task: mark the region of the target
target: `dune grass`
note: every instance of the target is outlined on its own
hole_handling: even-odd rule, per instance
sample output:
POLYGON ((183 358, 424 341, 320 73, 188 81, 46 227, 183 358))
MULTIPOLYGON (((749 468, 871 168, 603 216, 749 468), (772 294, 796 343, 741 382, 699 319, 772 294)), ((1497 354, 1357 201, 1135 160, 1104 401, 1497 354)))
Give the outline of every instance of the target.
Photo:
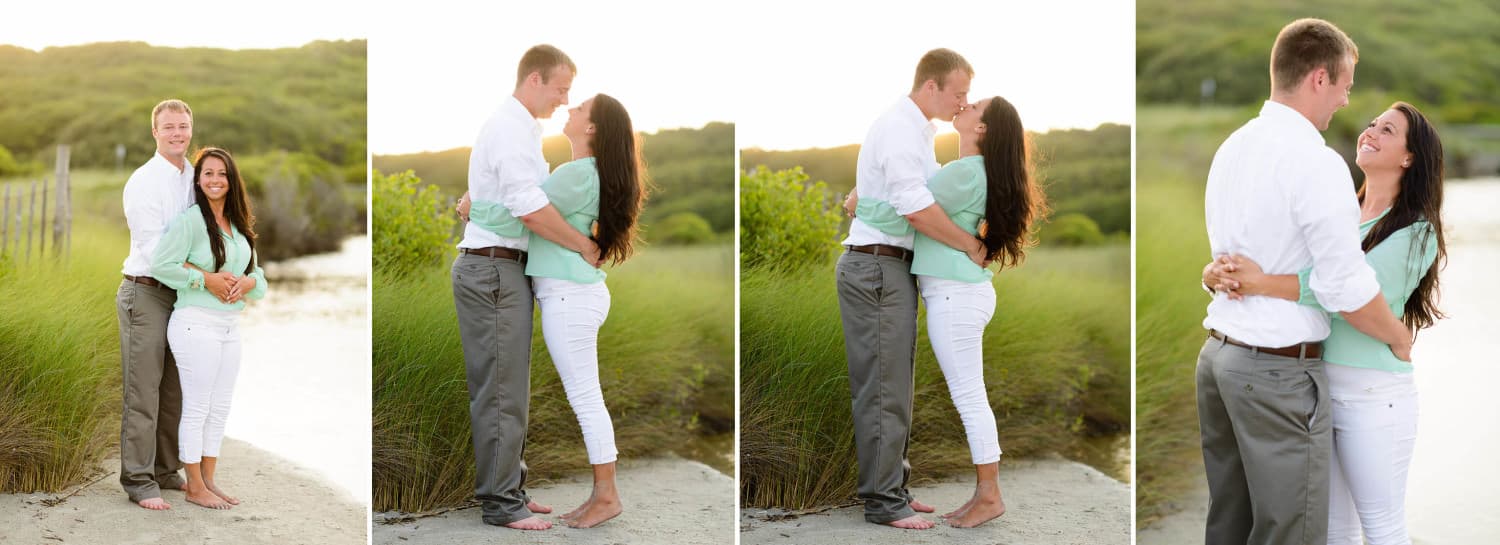
MULTIPOLYGON (((1022 268, 996 275, 997 310, 985 333, 986 385, 997 417, 1001 443, 1008 457, 1067 450, 1089 432, 1129 429, 1129 248, 1124 243, 1092 248, 1034 250, 1022 268)), ((751 269, 741 271, 741 497, 743 506, 802 508, 848 500, 854 496, 856 471, 847 369, 831 262, 825 265, 790 271, 751 269)), ((910 456, 916 482, 973 470, 963 429, 925 335, 925 316, 919 315, 915 409, 910 456)))
MULTIPOLYGON (((731 431, 734 419, 733 298, 733 248, 725 245, 690 247, 649 247, 627 263, 610 270, 611 314, 600 331, 600 377, 605 400, 613 419, 620 457, 630 458, 668 450, 699 435, 731 431)), ((448 270, 444 265, 395 280, 376 271, 373 316, 373 438, 373 508, 378 511, 396 509, 412 512, 459 504, 473 496, 474 468, 463 359, 448 270)), ((530 417, 526 458, 533 482, 589 468, 579 428, 548 355, 537 316, 533 331, 530 417)))
POLYGON ((1142 106, 1138 108, 1137 159, 1137 315, 1136 408, 1137 520, 1142 526, 1166 514, 1167 503, 1197 484, 1201 459, 1193 376, 1197 354, 1205 335, 1201 325, 1209 299, 1200 288, 1201 271, 1210 254, 1204 223, 1203 188, 1214 151, 1233 130, 1254 115, 1254 109, 1142 106))
POLYGON ((89 222, 80 222, 74 235, 71 258, 63 262, 33 255, 31 262, 18 262, 14 255, 0 263, 0 375, 0 492, 58 491, 86 477, 115 442, 120 398, 120 356, 114 295, 120 282, 118 270, 128 241, 120 233, 89 222))

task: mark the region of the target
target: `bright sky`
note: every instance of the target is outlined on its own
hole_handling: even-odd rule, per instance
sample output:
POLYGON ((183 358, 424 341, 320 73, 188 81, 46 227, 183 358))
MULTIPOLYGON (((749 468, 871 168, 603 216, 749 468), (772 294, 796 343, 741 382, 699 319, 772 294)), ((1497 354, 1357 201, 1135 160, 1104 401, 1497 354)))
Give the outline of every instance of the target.
MULTIPOLYGON (((732 27, 726 30, 744 49, 737 62, 737 140, 739 148, 795 149, 860 143, 871 121, 909 91, 918 59, 928 50, 943 46, 963 55, 977 71, 969 95, 971 99, 1002 95, 1015 105, 1027 130, 1043 131, 1054 128, 1092 128, 1103 122, 1134 123, 1134 2, 1057 0, 1045 2, 901 2, 888 5, 773 0, 734 10, 732 27)), ((953 131, 947 123, 938 122, 940 133, 953 131)))
MULTIPOLYGON (((570 93, 570 106, 602 91, 622 101, 638 131, 653 132, 664 128, 699 127, 711 121, 733 121, 733 103, 746 99, 734 96, 742 71, 728 52, 736 33, 733 21, 739 6, 714 2, 654 2, 651 8, 636 2, 582 3, 451 2, 444 0, 404 4, 416 9, 379 14, 370 41, 369 148, 375 154, 433 151, 472 145, 484 121, 514 89, 517 63, 527 48, 545 42, 564 50, 579 68, 570 93)), ((544 135, 559 135, 568 114, 560 107, 551 120, 543 120, 544 135)))
POLYGON ((315 40, 367 39, 368 23, 362 9, 355 9, 343 3, 289 0, 233 0, 214 2, 159 4, 135 2, 88 0, 17 1, 7 8, 1 43, 39 50, 45 47, 116 41, 142 41, 153 45, 172 47, 208 47, 232 49, 254 49, 296 47, 315 40))

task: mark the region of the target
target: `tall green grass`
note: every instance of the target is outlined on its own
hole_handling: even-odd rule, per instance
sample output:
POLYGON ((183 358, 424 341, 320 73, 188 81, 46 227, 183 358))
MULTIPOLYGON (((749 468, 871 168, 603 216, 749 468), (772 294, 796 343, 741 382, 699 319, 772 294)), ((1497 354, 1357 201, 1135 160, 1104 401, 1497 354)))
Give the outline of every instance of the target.
MULTIPOLYGON (((985 335, 985 379, 1007 457, 1070 449, 1089 431, 1126 429, 1130 420, 1129 305, 1129 249, 1124 243, 1092 248, 1034 250, 1023 267, 996 275, 997 309, 985 335)), ((802 508, 845 500, 854 496, 856 471, 847 368, 831 261, 827 265, 785 272, 756 268, 741 271, 741 499, 746 506, 802 508)), ((917 479, 941 477, 972 468, 963 429, 925 335, 925 315, 919 315, 915 408, 910 456, 917 479)))
POLYGON ((62 262, 33 254, 31 261, 18 263, 15 255, 0 265, 0 492, 58 491, 86 477, 115 442, 120 398, 120 363, 115 297, 120 280, 118 270, 128 243, 122 232, 82 221, 73 236, 72 257, 62 262))
MULTIPOLYGON (((727 245, 701 247, 649 247, 624 265, 610 270, 611 313, 599 333, 601 386, 612 417, 622 459, 664 451, 703 434, 729 432, 734 421, 733 376, 733 249, 727 245)), ((373 312, 374 464, 373 509, 419 511, 461 503, 473 495, 474 469, 464 365, 447 266, 421 271, 399 280, 377 273, 373 312)), ((545 479, 589 467, 579 428, 545 348, 538 315, 533 332, 530 418, 526 458, 533 479, 545 479)))
POLYGON ((1167 503, 1196 485, 1201 471, 1187 469, 1201 466, 1194 379, 1196 356, 1206 335, 1201 325, 1209 299, 1200 289, 1201 271, 1210 258, 1203 213, 1203 188, 1214 152, 1233 130, 1255 115, 1254 109, 1141 106, 1137 112, 1137 188, 1136 293, 1137 309, 1136 414, 1137 520, 1142 526, 1165 514, 1167 503))

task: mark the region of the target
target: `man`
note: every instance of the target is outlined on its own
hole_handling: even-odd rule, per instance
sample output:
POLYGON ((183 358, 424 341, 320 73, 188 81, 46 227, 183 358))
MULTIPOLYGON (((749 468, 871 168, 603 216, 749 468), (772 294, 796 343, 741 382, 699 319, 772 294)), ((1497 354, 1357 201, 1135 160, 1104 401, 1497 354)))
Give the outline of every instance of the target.
POLYGON ((537 120, 551 117, 556 108, 565 104, 577 68, 568 56, 551 45, 537 45, 526 52, 519 63, 515 90, 485 124, 470 155, 469 190, 458 206, 459 214, 470 220, 458 246, 460 253, 452 268, 452 287, 466 365, 473 439, 477 468, 476 498, 482 503, 482 519, 485 523, 523 530, 546 530, 552 524, 533 515, 552 512, 550 508, 532 501, 523 488, 527 471, 523 459, 529 401, 529 363, 534 295, 524 273, 527 247, 526 229, 583 255, 590 263, 600 262, 597 244, 567 224, 539 187, 549 170, 542 153, 541 127, 537 120))
POLYGON ((983 263, 983 243, 956 226, 934 200, 925 183, 936 171, 933 118, 949 121, 965 107, 973 69, 962 56, 945 48, 927 52, 919 62, 911 91, 877 119, 868 132, 858 157, 855 187, 860 201, 836 269, 837 287, 849 369, 857 456, 859 465, 858 494, 865 504, 865 519, 870 522, 911 529, 930 529, 934 524, 915 513, 934 510, 914 500, 905 486, 911 470, 906 455, 911 424, 918 293, 910 268, 914 235, 911 228, 966 253, 977 263, 983 263), (902 216, 891 221, 876 221, 870 209, 884 202, 902 216))
MULTIPOLYGON (((1310 287, 1324 308, 1341 313, 1355 328, 1389 344, 1397 356, 1408 361, 1412 337, 1389 310, 1361 250, 1358 232, 1359 213, 1350 172, 1338 154, 1326 146, 1320 132, 1327 128, 1334 112, 1346 105, 1359 53, 1354 43, 1333 24, 1317 19, 1300 19, 1289 24, 1279 33, 1271 54, 1271 96, 1258 115, 1230 136, 1216 152, 1208 178, 1205 200, 1207 228, 1213 255, 1240 254, 1261 264, 1268 274, 1293 274, 1311 266, 1310 287)), ((1321 311, 1285 300, 1254 296, 1234 299, 1221 292, 1208 307, 1204 327, 1211 331, 1198 359, 1196 379, 1202 446, 1211 499, 1206 531, 1206 544, 1321 544, 1326 541, 1331 430, 1328 393, 1321 359, 1321 342, 1329 333, 1328 319, 1321 311)))
MULTIPOLYGON (((168 99, 154 106, 151 116, 152 132, 157 148, 151 159, 132 173, 123 190, 123 207, 130 234, 130 249, 122 268, 124 279, 117 293, 117 311, 120 334, 123 381, 123 401, 120 448, 120 481, 130 500, 149 510, 169 510, 170 504, 161 498, 160 489, 181 489, 185 482, 176 472, 183 466, 178 458, 178 427, 181 415, 181 392, 177 369, 167 342, 167 327, 177 293, 149 276, 152 253, 170 221, 193 204, 194 170, 185 157, 192 138, 192 111, 183 100, 168 99)), ((205 274, 207 288, 221 299, 227 297, 231 279, 229 273, 205 274)))

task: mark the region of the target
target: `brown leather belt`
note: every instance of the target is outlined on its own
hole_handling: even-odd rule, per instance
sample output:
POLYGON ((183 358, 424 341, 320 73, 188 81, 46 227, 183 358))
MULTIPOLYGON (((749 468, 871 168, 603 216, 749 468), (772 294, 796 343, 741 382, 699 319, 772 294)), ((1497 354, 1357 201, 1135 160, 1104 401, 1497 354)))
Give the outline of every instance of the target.
POLYGON ((163 285, 158 281, 148 276, 141 276, 123 275, 124 279, 131 282, 154 287, 163 287, 163 285))
POLYGON ((1210 330, 1210 336, 1215 339, 1221 340, 1228 344, 1250 349, 1263 353, 1292 358, 1320 359, 1322 355, 1322 344, 1317 342, 1299 344, 1286 347, 1274 348, 1261 347, 1244 343, 1227 336, 1215 330, 1210 330))
POLYGON ((478 249, 463 248, 459 249, 463 254, 483 256, 494 258, 500 258, 513 260, 524 265, 527 261, 527 252, 505 247, 493 246, 478 249))
POLYGON ((851 245, 845 247, 850 251, 857 252, 879 256, 888 256, 899 257, 904 261, 910 263, 913 258, 913 251, 903 248, 895 246, 880 244, 872 244, 859 246, 851 245))

